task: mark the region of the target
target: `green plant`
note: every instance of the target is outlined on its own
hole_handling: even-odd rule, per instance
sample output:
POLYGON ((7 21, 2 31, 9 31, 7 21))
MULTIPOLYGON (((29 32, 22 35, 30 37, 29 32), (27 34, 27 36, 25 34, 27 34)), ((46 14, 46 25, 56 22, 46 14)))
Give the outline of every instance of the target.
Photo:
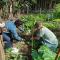
POLYGON ((56 22, 60 22, 60 19, 55 19, 52 21, 56 22))
POLYGON ((44 45, 42 46, 38 49, 38 53, 36 50, 32 50, 32 54, 31 54, 33 59, 36 60, 54 60, 55 59, 56 53, 52 52, 47 46, 44 45))
POLYGON ((24 26, 26 31, 29 30, 30 30, 35 26, 33 25, 37 22, 35 21, 45 21, 46 19, 46 15, 44 14, 30 14, 28 15, 21 16, 19 17, 23 22, 24 20, 24 26))
POLYGON ((21 16, 19 17, 23 22, 24 20, 24 25, 25 31, 31 30, 34 26, 34 25, 36 22, 37 21, 43 21, 44 26, 48 27, 50 29, 59 29, 60 27, 60 23, 59 25, 60 19, 54 19, 47 21, 49 22, 46 21, 47 15, 43 14, 30 14, 28 15, 21 16))
POLYGON ((60 24, 59 24, 55 22, 56 23, 49 22, 45 22, 44 25, 45 26, 49 28, 50 29, 59 29, 60 28, 60 24))
POLYGON ((21 52, 17 53, 13 53, 11 48, 7 49, 6 48, 6 53, 7 57, 6 55, 6 60, 25 60, 26 57, 22 55, 22 53, 21 52))
POLYGON ((60 3, 59 3, 55 5, 54 8, 54 18, 60 18, 60 3))

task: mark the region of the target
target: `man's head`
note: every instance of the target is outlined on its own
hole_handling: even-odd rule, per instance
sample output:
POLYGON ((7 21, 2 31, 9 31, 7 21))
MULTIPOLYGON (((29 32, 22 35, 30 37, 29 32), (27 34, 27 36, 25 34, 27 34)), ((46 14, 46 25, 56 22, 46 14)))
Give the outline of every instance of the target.
POLYGON ((23 24, 23 22, 19 19, 17 19, 14 23, 17 27, 23 24))
POLYGON ((44 26, 43 25, 42 22, 39 21, 35 23, 35 28, 40 29, 44 26))

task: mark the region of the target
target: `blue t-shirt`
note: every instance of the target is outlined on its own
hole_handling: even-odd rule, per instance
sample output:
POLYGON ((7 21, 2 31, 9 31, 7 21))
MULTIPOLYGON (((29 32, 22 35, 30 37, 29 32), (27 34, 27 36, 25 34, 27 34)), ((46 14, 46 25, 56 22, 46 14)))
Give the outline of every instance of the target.
POLYGON ((8 31, 10 31, 13 36, 16 40, 20 40, 23 39, 19 36, 18 35, 16 31, 16 27, 13 21, 9 20, 7 22, 6 20, 5 27, 6 27, 8 31))

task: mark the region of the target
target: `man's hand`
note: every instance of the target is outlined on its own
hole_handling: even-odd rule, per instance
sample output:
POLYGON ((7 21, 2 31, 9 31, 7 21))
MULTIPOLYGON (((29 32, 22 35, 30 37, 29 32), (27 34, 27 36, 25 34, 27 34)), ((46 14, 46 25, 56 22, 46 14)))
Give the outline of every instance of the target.
POLYGON ((36 36, 35 36, 30 39, 32 40, 39 40, 40 38, 36 36))
POLYGON ((21 41, 25 41, 26 40, 22 38, 21 41))

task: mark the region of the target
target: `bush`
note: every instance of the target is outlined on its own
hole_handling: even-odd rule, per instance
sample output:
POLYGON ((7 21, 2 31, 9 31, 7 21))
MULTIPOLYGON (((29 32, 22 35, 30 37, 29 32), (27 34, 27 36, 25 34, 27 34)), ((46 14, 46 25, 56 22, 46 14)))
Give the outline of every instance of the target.
POLYGON ((33 27, 35 23, 35 22, 40 20, 41 21, 45 21, 46 19, 46 15, 44 14, 30 14, 28 15, 21 16, 19 17, 23 22, 24 20, 24 26, 26 31, 33 28, 33 27))
POLYGON ((47 23, 49 22, 45 22, 44 25, 45 26, 49 28, 50 29, 54 29, 52 30, 57 29, 59 29, 60 28, 60 24, 59 24, 55 22, 53 23, 51 22, 47 23))
POLYGON ((52 21, 56 22, 60 22, 60 19, 55 19, 52 21))
POLYGON ((60 3, 59 3, 55 5, 54 10, 54 18, 60 18, 60 3))
POLYGON ((52 52, 47 46, 44 45, 42 46, 38 49, 38 54, 37 51, 33 50, 31 56, 32 54, 32 58, 35 60, 55 60, 56 53, 52 52))
POLYGON ((24 25, 25 31, 30 30, 35 26, 33 25, 37 22, 35 21, 43 21, 44 25, 50 29, 59 29, 60 28, 59 24, 60 25, 58 22, 60 22, 60 19, 55 19, 51 20, 48 22, 46 21, 47 15, 45 14, 28 14, 30 15, 19 16, 19 17, 23 22, 24 20, 24 25))

